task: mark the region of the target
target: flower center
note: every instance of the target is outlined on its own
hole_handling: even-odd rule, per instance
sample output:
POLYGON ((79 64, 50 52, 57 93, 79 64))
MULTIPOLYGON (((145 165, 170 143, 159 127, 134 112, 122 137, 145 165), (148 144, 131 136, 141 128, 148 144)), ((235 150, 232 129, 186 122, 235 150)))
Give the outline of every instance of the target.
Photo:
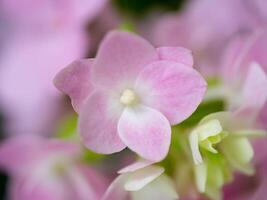
POLYGON ((137 104, 138 99, 136 94, 133 90, 129 89, 125 89, 122 94, 120 98, 120 102, 126 106, 130 106, 135 104, 136 102, 137 104))

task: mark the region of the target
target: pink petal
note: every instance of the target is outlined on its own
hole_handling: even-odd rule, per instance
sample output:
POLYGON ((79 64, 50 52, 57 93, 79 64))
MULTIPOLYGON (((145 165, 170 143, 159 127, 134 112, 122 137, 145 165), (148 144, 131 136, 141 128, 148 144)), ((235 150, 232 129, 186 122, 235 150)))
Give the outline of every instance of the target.
POLYGON ((139 37, 134 34, 125 32, 113 31, 107 35, 101 44, 96 58, 92 73, 93 81, 98 85, 103 86, 107 88, 113 87, 120 82, 125 81, 132 83, 134 81, 138 74, 145 66, 147 64, 158 58, 156 51, 151 44, 150 44, 145 40, 139 37))
POLYGON ((242 105, 237 112, 238 113, 242 115, 243 114, 247 113, 247 115, 252 117, 257 117, 260 111, 264 106, 266 102, 267 98, 267 92, 266 88, 267 84, 267 76, 266 74, 261 67, 261 66, 256 63, 251 63, 245 82, 244 81, 243 92, 242 90, 244 100, 242 105))
MULTIPOLYGON (((97 171, 92 169, 87 166, 89 165, 81 165, 80 167, 79 165, 77 170, 78 170, 88 183, 89 187, 94 191, 96 196, 97 196, 97 199, 101 199, 100 198, 106 190, 108 186, 108 182, 106 178, 103 174, 98 173, 97 171)), ((79 187, 79 185, 76 186, 79 187)))
POLYGON ((151 165, 153 166, 149 166, 136 171, 131 174, 130 175, 129 179, 126 180, 124 186, 125 190, 130 191, 137 191, 141 189, 151 182, 157 178, 164 172, 164 168, 163 167, 155 166, 151 165))
POLYGON ((264 53, 267 49, 267 35, 266 31, 257 30, 250 34, 239 34, 230 44, 223 58, 224 63, 222 69, 224 77, 226 81, 232 81, 237 82, 239 76, 239 79, 244 80, 247 73, 249 69, 250 65, 254 61, 258 63, 267 71, 267 61, 266 57, 264 53))
POLYGON ((188 50, 188 49, 181 47, 161 47, 156 49, 159 55, 160 60, 166 60, 178 62, 188 66, 191 67, 193 66, 193 59, 191 51, 188 50))
POLYGON ((129 178, 129 176, 125 174, 126 175, 121 175, 116 178, 111 184, 108 188, 104 195, 103 194, 102 200, 129 200, 131 199, 129 193, 129 192, 124 189, 124 185, 125 181, 129 178))
POLYGON ((151 64, 144 69, 140 74, 136 82, 136 90, 140 92, 140 98, 143 103, 160 111, 167 117, 171 124, 176 124, 186 119, 195 111, 197 107, 201 102, 205 93, 206 89, 206 82, 199 73, 192 68, 190 68, 182 64, 170 61, 158 61, 151 64))
POLYGON ((80 167, 74 167, 70 170, 68 172, 65 176, 65 180, 61 180, 63 185, 65 184, 65 189, 67 189, 69 194, 67 195, 67 199, 71 200, 72 199, 76 199, 81 200, 86 199, 99 200, 106 188, 103 188, 103 183, 101 183, 102 180, 100 179, 101 177, 96 176, 95 172, 91 170, 91 172, 88 170, 90 170, 87 165, 82 171, 80 167), (101 180, 96 180, 99 179, 101 180))
POLYGON ((80 114, 79 121, 79 126, 80 134, 84 144, 90 149, 96 152, 108 154, 121 151, 125 148, 125 146, 119 137, 117 129, 118 120, 121 114, 122 110, 119 106, 115 104, 109 96, 102 91, 96 91, 88 98, 80 114))
POLYGON ((72 101, 72 104, 76 112, 79 112, 80 109, 84 103, 86 99, 92 91, 93 87, 90 80, 91 68, 91 67, 93 63, 93 59, 85 59, 83 60, 77 60, 73 62, 57 74, 54 80, 54 83, 57 88, 66 94, 69 95, 72 101))
POLYGON ((125 167, 122 169, 117 172, 121 174, 137 171, 135 170, 138 170, 153 164, 153 162, 146 160, 140 160, 130 165, 125 167))
POLYGON ((151 108, 144 106, 140 106, 133 108, 126 108, 123 113, 119 121, 118 128, 119 135, 122 140, 129 148, 137 153, 142 157, 148 160, 155 161, 159 161, 163 159, 167 155, 169 148, 171 136, 171 130, 170 125, 167 119, 159 112, 151 108))
POLYGON ((259 64, 252 62, 250 66, 244 85, 243 89, 244 97, 246 98, 247 102, 257 104, 257 106, 261 107, 263 106, 267 99, 267 92, 266 88, 267 84, 267 76, 266 74, 259 64))

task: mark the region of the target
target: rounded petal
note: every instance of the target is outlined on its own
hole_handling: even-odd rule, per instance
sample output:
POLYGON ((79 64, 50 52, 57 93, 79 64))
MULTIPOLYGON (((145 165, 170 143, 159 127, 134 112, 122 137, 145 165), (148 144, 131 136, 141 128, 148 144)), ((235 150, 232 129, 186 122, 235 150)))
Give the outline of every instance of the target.
POLYGON ((108 154, 121 151, 125 148, 125 146, 119 137, 117 129, 118 121, 122 111, 122 109, 112 101, 111 97, 103 91, 96 91, 88 98, 83 108, 80 113, 79 122, 79 129, 82 140, 85 146, 94 151, 100 153, 108 154))
POLYGON ((142 157, 148 160, 155 161, 159 161, 163 159, 167 155, 169 148, 171 137, 171 128, 169 123, 167 119, 159 112, 151 108, 142 105, 132 108, 126 108, 123 113, 119 121, 118 127, 118 131, 121 139, 130 149, 134 151, 142 157))
POLYGON ((149 166, 142 169, 136 171, 132 173, 126 181, 124 185, 125 190, 128 191, 138 191, 161 175, 164 171, 164 168, 156 166, 149 166))
POLYGON ((260 111, 264 106, 267 100, 267 92, 266 88, 267 82, 267 76, 266 74, 261 67, 261 66, 256 63, 251 63, 246 79, 244 83, 242 94, 243 98, 243 102, 237 113, 241 115, 247 113, 252 119, 257 117, 260 111))
POLYGON ((68 65, 68 66, 59 72, 54 79, 54 83, 57 88, 61 91, 71 97, 72 104, 76 112, 79 112, 80 109, 84 103, 86 99, 92 91, 93 87, 90 80, 91 68, 93 64, 93 59, 86 59, 82 60, 77 60, 68 65))
POLYGON ((145 66, 147 64, 157 59, 158 57, 156 51, 153 46, 143 39, 139 37, 134 34, 125 32, 113 31, 107 35, 101 44, 95 60, 95 62, 92 73, 93 80, 95 84, 103 86, 107 88, 113 87, 118 83, 124 81, 133 82, 139 73, 145 66))
POLYGON ((147 200, 177 200, 178 198, 177 192, 176 192, 174 183, 172 181, 170 178, 164 175, 161 175, 161 176, 143 188, 141 190, 132 192, 132 199, 134 200, 138 200, 142 199, 147 200))
POLYGON ((161 48, 157 48, 157 50, 160 60, 166 60, 178 62, 190 67, 194 66, 193 65, 193 57, 191 51, 185 48, 181 47, 159 47, 161 48))
POLYGON ((140 169, 144 168, 153 164, 153 162, 146 160, 140 160, 130 165, 125 167, 117 172, 121 174, 126 173, 133 172, 140 169))
POLYGON ((170 61, 158 61, 152 63, 143 70, 138 77, 136 84, 136 89, 139 93, 141 99, 144 104, 150 107, 152 107, 161 112, 166 116, 172 125, 181 122, 187 118, 195 111, 197 107, 201 102, 205 93, 207 85, 205 81, 199 73, 192 68, 190 68, 182 64, 170 61))

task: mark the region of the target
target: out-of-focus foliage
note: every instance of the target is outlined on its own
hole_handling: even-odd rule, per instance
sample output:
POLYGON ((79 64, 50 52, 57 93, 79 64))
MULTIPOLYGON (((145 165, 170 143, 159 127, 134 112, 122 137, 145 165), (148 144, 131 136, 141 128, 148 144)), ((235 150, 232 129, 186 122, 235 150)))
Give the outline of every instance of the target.
POLYGON ((137 17, 142 17, 149 13, 151 11, 155 9, 157 9, 167 11, 175 11, 181 8, 185 1, 186 0, 113 0, 114 5, 122 12, 128 15, 131 15, 137 17))

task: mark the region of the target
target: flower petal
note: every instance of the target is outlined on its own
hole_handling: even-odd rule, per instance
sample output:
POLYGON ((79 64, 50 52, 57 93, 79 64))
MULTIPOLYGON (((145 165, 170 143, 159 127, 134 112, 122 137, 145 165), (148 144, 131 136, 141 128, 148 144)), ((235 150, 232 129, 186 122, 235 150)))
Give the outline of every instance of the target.
POLYGON ((144 104, 154 108, 158 110, 164 114, 169 120, 172 125, 180 122, 184 120, 192 114, 200 103, 203 97, 206 90, 206 83, 199 73, 192 68, 191 68, 179 63, 170 61, 158 61, 152 63, 143 70, 138 77, 136 84, 136 90, 140 93, 140 97, 144 104))
POLYGON ((207 172, 208 168, 207 170, 207 165, 204 163, 200 163, 202 164, 196 165, 194 166, 194 170, 196 181, 196 185, 199 192, 204 193, 206 188, 207 178, 207 174, 208 176, 207 172))
POLYGON ((167 119, 159 112, 151 108, 142 105, 132 108, 126 108, 123 113, 119 121, 118 128, 119 134, 121 139, 129 148, 137 153, 142 157, 148 160, 155 161, 159 161, 163 159, 167 155, 170 143, 171 137, 171 128, 169 123, 167 119))
POLYGON ((125 146, 119 137, 117 129, 118 121, 122 111, 120 107, 113 102, 109 95, 102 91, 96 91, 89 97, 80 113, 79 122, 79 129, 81 137, 85 146, 94 151, 99 153, 103 153, 108 154, 121 151, 125 148, 125 146))
POLYGON ((245 81, 244 84, 242 93, 244 98, 243 102, 244 102, 240 109, 237 111, 241 116, 245 113, 247 113, 251 116, 255 118, 258 116, 259 112, 263 107, 265 104, 267 100, 267 92, 266 88, 267 82, 267 76, 265 72, 263 70, 260 65, 254 62, 255 63, 252 63, 250 67, 245 81))
POLYGON ((92 73, 93 80, 95 84, 103 86, 107 88, 113 87, 119 82, 127 80, 127 82, 133 82, 139 73, 145 66, 147 64, 159 58, 158 57, 156 51, 152 45, 142 38, 137 36, 134 34, 126 32, 112 31, 114 32, 109 33, 103 41, 100 46, 99 51, 96 57, 95 62, 92 73))
POLYGON ((118 176, 110 185, 103 196, 101 200, 130 200, 129 192, 124 189, 124 185, 125 181, 129 178, 129 175, 125 174, 118 176))
POLYGON ((142 169, 136 171, 132 173, 126 181, 124 185, 125 190, 128 191, 138 191, 161 175, 164 171, 164 168, 156 166, 149 166, 142 169))
POLYGON ((159 55, 160 60, 166 60, 178 62, 190 67, 194 66, 193 65, 193 57, 191 51, 185 48, 181 47, 161 47, 156 49, 159 55))
POLYGON ((128 166, 123 168, 124 169, 122 169, 117 172, 121 174, 126 173, 133 172, 137 170, 141 169, 150 165, 154 163, 153 162, 146 160, 140 160, 128 166))
POLYGON ((157 200, 174 200, 178 199, 178 196, 175 190, 175 187, 171 179, 168 177, 164 175, 161 175, 161 176, 154 180, 154 181, 147 185, 143 188, 141 190, 132 192, 132 200, 157 200))
POLYGON ((84 103, 86 99, 92 91, 93 87, 90 80, 91 68, 93 64, 93 59, 85 59, 83 60, 77 60, 73 62, 57 74, 54 80, 54 83, 57 88, 66 94, 71 97, 72 104, 76 112, 79 112, 81 107, 84 103))
POLYGON ((216 136, 217 135, 222 131, 222 127, 219 120, 215 119, 214 119, 200 125, 195 129, 193 130, 197 132, 199 136, 199 140, 202 141, 212 136, 216 136))
POLYGON ((191 132, 191 134, 189 136, 189 142, 192 153, 194 163, 197 164, 201 164, 203 161, 200 151, 199 147, 199 143, 197 142, 199 142, 198 135, 196 132, 191 132))
POLYGON ((247 174, 253 174, 254 170, 253 169, 250 165, 250 161, 252 160, 254 153, 252 146, 247 138, 243 137, 239 137, 241 138, 228 138, 224 140, 221 146, 224 153, 231 165, 235 168, 247 174))

